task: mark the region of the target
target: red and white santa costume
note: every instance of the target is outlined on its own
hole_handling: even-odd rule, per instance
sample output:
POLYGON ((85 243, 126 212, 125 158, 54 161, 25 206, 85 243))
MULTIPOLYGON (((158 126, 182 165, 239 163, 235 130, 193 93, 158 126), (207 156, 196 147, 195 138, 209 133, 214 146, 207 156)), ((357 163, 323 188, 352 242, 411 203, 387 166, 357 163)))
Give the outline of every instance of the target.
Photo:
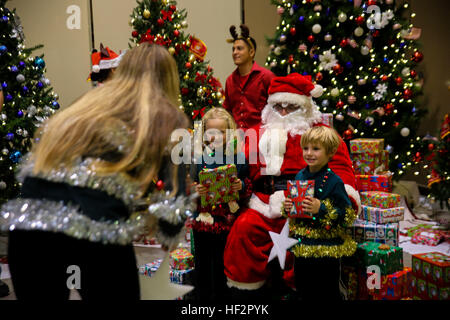
MULTIPOLYGON (((302 76, 296 72, 285 77, 277 77, 272 80, 269 90, 268 103, 262 113, 262 124, 253 128, 256 132, 257 143, 252 143, 251 139, 246 139, 245 150, 247 158, 250 163, 250 176, 253 186, 253 193, 249 202, 249 208, 242 209, 241 214, 235 222, 229 234, 224 254, 224 263, 228 286, 240 289, 255 290, 263 286, 270 273, 267 267, 267 261, 273 245, 268 231, 280 233, 286 221, 281 215, 281 208, 285 198, 285 191, 280 188, 286 189, 286 179, 292 179, 302 169, 307 166, 303 158, 300 142, 302 134, 308 129, 313 126, 321 125, 322 116, 312 98, 320 96, 322 92, 322 87, 312 84, 310 76, 302 76), (280 104, 285 107, 289 104, 300 105, 300 109, 283 117, 272 108, 276 104, 280 104), (252 163, 252 156, 255 160, 258 154, 256 163, 252 163)), ((360 210, 360 201, 356 186, 355 175, 347 147, 341 138, 341 143, 336 153, 327 165, 343 180, 347 192, 355 209, 360 210)), ((251 132, 246 132, 246 136, 251 136, 251 132)))

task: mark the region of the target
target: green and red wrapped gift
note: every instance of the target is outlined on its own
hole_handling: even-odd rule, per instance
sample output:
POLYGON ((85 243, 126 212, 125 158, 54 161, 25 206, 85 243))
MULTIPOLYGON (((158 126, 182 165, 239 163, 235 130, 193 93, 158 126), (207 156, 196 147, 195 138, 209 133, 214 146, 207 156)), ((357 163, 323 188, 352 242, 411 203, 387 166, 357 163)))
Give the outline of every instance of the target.
POLYGON ((401 200, 401 196, 399 194, 383 192, 379 191, 367 191, 365 192, 361 192, 360 195, 361 200, 361 204, 367 206, 381 208, 385 209, 390 208, 400 207, 401 200))
POLYGON ((194 258, 193 256, 187 249, 183 248, 178 248, 170 253, 170 265, 173 269, 180 270, 186 270, 190 269, 194 267, 194 258))
POLYGON ((361 243, 368 241, 383 243, 394 246, 398 246, 399 236, 399 224, 397 223, 378 224, 376 223, 358 219, 356 219, 352 226, 346 229, 347 232, 356 242, 361 243))
POLYGON ((384 139, 362 138, 358 139, 356 139, 350 140, 350 151, 352 154, 367 153, 380 153, 383 151, 384 147, 384 139))
POLYGON ((353 162, 353 166, 356 174, 367 175, 376 173, 376 171, 384 171, 388 170, 389 166, 389 155, 388 151, 384 150, 384 139, 354 139, 350 141, 350 154, 353 162))
POLYGON ((358 260, 359 265, 363 268, 374 265, 380 268, 381 275, 388 275, 403 270, 403 250, 401 247, 391 246, 386 244, 382 244, 374 242, 366 242, 358 245, 356 253, 358 260))
POLYGON ((362 205, 362 209, 359 216, 360 219, 376 223, 382 224, 395 222, 402 221, 404 217, 404 207, 400 207, 384 209, 362 205))
POLYGON ((392 192, 392 173, 388 172, 382 174, 374 175, 356 175, 356 183, 358 191, 362 192, 367 191, 377 191, 392 192))
POLYGON ((450 256, 444 254, 439 252, 433 252, 429 253, 415 254, 412 257, 412 261, 413 275, 417 277, 425 280, 439 285, 442 287, 446 287, 450 286, 450 256))

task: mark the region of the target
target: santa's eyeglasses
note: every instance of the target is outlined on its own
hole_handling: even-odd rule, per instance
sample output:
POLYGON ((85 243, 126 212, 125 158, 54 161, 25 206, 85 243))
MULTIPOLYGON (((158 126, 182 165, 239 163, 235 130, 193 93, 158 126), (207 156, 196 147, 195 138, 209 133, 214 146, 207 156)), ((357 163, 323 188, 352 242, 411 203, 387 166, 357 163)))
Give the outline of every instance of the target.
POLYGON ((286 113, 291 113, 296 111, 301 107, 298 105, 286 103, 282 103, 284 104, 276 103, 278 104, 273 105, 273 109, 279 113, 281 114, 285 112, 286 113))

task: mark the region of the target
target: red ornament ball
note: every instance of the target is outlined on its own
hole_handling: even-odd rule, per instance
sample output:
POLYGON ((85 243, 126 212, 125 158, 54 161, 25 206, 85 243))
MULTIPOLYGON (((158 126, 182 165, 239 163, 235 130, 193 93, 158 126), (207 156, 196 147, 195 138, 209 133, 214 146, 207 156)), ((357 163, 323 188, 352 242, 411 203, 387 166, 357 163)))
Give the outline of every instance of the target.
POLYGON ((173 34, 174 34, 175 37, 178 37, 180 35, 180 31, 178 30, 174 30, 173 34))
POLYGON ((185 65, 186 68, 189 69, 193 66, 192 65, 190 62, 187 62, 185 65))
POLYGON ((412 91, 409 89, 405 89, 403 93, 403 98, 406 99, 410 99, 412 96, 412 91))
POLYGON ((308 41, 312 43, 312 41, 313 43, 315 39, 313 35, 309 35, 307 38, 308 41))
POLYGON ((384 108, 386 114, 391 114, 393 112, 394 108, 393 104, 389 103, 390 104, 386 104, 384 108))
POLYGON ((345 103, 341 100, 339 100, 336 105, 336 108, 340 109, 344 107, 345 103))
POLYGON ((399 125, 399 122, 394 122, 393 126, 396 127, 400 126, 399 125))
POLYGON ((347 46, 348 44, 348 43, 347 39, 343 39, 340 43, 340 46, 343 47, 347 46))
POLYGON ((397 77, 395 80, 395 81, 397 85, 401 85, 403 83, 403 79, 401 77, 397 77))
POLYGON ((373 70, 374 73, 378 73, 380 69, 378 67, 374 67, 373 70))
POLYGON ((172 12, 176 11, 176 6, 174 5, 170 5, 170 7, 169 7, 172 12))
POLYGON ((343 137, 345 140, 349 140, 353 138, 353 134, 352 130, 348 129, 345 132, 344 130, 343 137))
POLYGON ((383 80, 381 81, 386 81, 390 78, 386 75, 383 75, 381 79, 383 80))
POLYGON ((320 72, 319 71, 316 75, 315 80, 317 81, 321 81, 323 78, 323 74, 320 72))
POLYGON ((288 59, 288 63, 291 64, 294 62, 294 58, 292 54, 291 54, 288 59))
POLYGON ((376 5, 377 1, 375 0, 368 0, 367 4, 368 6, 375 5, 376 5))
POLYGON ((164 24, 164 20, 160 18, 157 20, 157 24, 160 26, 163 26, 164 24))
POLYGON ((378 37, 380 35, 380 31, 379 30, 375 30, 372 34, 373 37, 378 37))
POLYGON ((411 70, 410 73, 411 77, 414 78, 417 76, 417 72, 415 70, 411 70))
POLYGON ((156 187, 160 192, 164 187, 164 182, 162 180, 159 180, 158 182, 157 180, 156 187))
POLYGON ((189 89, 187 88, 181 88, 181 93, 184 97, 185 96, 189 94, 189 89))
POLYGON ((333 68, 333 70, 337 75, 342 73, 343 72, 343 68, 340 64, 336 64, 333 68))
POLYGON ((290 29, 290 33, 293 37, 296 33, 296 29, 297 28, 293 27, 291 28, 290 29))
POLYGON ((139 34, 138 31, 133 31, 132 33, 132 37, 137 38, 139 34))
POLYGON ((416 51, 416 53, 415 51, 411 59, 416 62, 421 62, 423 59, 423 55, 420 51, 416 51))
POLYGON ((360 16, 356 17, 358 18, 355 18, 356 23, 359 25, 363 24, 364 22, 364 17, 360 16))
POLYGON ((434 150, 434 144, 432 143, 431 142, 428 146, 428 150, 430 151, 434 150))

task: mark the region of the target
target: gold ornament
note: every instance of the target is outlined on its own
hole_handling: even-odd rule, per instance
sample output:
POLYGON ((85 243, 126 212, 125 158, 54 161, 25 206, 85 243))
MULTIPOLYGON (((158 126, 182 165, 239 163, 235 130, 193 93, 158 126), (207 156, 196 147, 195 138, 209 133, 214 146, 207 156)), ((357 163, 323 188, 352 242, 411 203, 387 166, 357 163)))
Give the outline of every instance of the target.
POLYGON ((146 8, 143 12, 143 17, 147 19, 149 18, 151 14, 149 10, 147 9, 146 8))
POLYGON ((189 62, 194 62, 196 58, 195 57, 192 53, 189 58, 189 62))
POLYGON ((169 47, 168 50, 171 55, 174 55, 175 53, 175 48, 171 47, 169 47))
POLYGON ((221 99, 222 97, 222 93, 221 92, 217 92, 216 95, 218 99, 221 99))
POLYGON ((184 77, 184 80, 188 80, 189 79, 189 75, 187 73, 184 77))
POLYGON ((186 21, 182 21, 181 24, 182 28, 187 28, 188 27, 188 23, 186 21))
POLYGON ((186 40, 186 42, 185 43, 187 47, 190 47, 191 43, 190 40, 186 40))
POLYGON ((204 92, 203 88, 200 87, 197 92, 198 95, 201 96, 205 93, 204 92))
POLYGON ((129 25, 129 26, 133 26, 133 25, 135 21, 134 17, 133 19, 130 20, 129 25))

